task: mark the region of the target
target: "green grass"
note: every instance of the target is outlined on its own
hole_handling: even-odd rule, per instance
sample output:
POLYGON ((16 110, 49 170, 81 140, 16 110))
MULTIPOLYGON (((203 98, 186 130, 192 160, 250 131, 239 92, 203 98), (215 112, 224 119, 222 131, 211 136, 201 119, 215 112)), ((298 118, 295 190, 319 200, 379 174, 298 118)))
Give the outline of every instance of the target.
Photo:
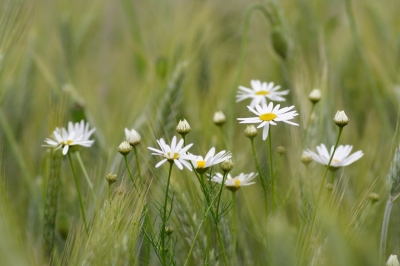
MULTIPOLYGON (((204 155, 212 147, 231 150, 235 164, 233 174, 256 172, 250 142, 243 134, 245 126, 237 122, 237 117, 249 117, 247 102, 234 103, 238 85, 249 87, 251 78, 274 82, 291 91, 282 106, 294 105, 300 115, 294 119, 300 127, 281 124, 271 128, 275 162, 279 159, 275 149, 281 145, 287 149, 276 175, 276 211, 265 219, 261 182, 237 191, 238 232, 237 257, 232 259, 231 211, 219 222, 228 259, 242 265, 384 265, 379 260, 380 235, 386 199, 390 193, 385 180, 399 140, 397 126, 400 95, 400 18, 398 1, 306 1, 302 0, 272 1, 154 1, 9 1, 5 0, 0 3, 0 133, 2 145, 0 189, 0 255, 6 265, 42 265, 50 260, 43 248, 43 239, 46 193, 51 169, 49 151, 41 146, 55 128, 83 118, 96 128, 94 146, 80 152, 95 191, 96 201, 92 196, 78 162, 74 161, 83 195, 91 234, 85 236, 75 185, 67 156, 62 158, 55 230, 55 244, 51 261, 55 265, 67 262, 72 265, 161 265, 155 253, 150 251, 150 262, 146 258, 146 243, 140 218, 145 205, 157 232, 161 228, 156 207, 164 201, 168 167, 153 168, 158 161, 146 147, 156 147, 156 140, 162 137, 169 143, 179 119, 185 118, 193 128, 186 138, 187 143, 195 143, 190 152, 204 155), (325 168, 313 162, 307 171, 299 159, 303 150, 324 143, 328 146, 335 144, 338 129, 332 120, 337 110, 344 110, 351 121, 344 129, 339 144, 350 144, 365 154, 362 159, 337 172, 338 185, 332 192, 324 189, 313 228, 312 222, 315 205, 312 195, 318 192, 325 168), (143 138, 138 150, 143 176, 147 182, 139 196, 130 182, 123 159, 116 149, 123 139, 125 127, 136 129, 143 138), (311 107, 308 95, 314 87, 322 90, 322 100, 316 105, 314 120, 303 138, 311 107), (256 3, 263 6, 273 18, 267 19, 259 9, 251 13, 247 35, 243 31, 246 8, 256 3), (119 180, 112 188, 116 197, 109 206, 105 176, 110 172, 117 173, 119 180), (277 53, 286 43, 272 43, 271 34, 278 27, 287 39, 287 59, 277 53), (222 132, 212 123, 213 113, 220 110, 226 114, 227 122, 222 132), (371 192, 377 193, 381 199, 373 205, 368 197, 371 192), (242 51, 243 37, 248 43, 242 51), (124 192, 115 194, 118 186, 124 192)), ((202 217, 202 195, 195 174, 173 168, 170 189, 174 194, 174 212, 169 223, 173 226, 174 256, 176 265, 183 265, 202 217)), ((189 265, 224 265, 214 226, 207 219, 195 243, 189 265)), ((384 261, 392 254, 400 254, 400 209, 396 201, 392 209, 384 261)), ((254 140, 261 169, 269 174, 268 140, 262 141, 260 132, 254 140)), ((127 157, 131 168, 136 175, 136 159, 131 154, 127 157)), ((229 191, 223 190, 222 201, 228 204, 231 198, 229 191)))

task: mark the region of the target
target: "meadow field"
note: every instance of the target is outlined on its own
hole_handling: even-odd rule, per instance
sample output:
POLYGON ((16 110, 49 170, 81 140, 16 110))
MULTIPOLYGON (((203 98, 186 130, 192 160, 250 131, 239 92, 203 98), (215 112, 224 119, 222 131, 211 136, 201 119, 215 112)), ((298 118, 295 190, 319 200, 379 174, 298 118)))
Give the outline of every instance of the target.
POLYGON ((241 0, 107 0, 66 1, 58 0, 0 0, 0 159, 0 265, 266 265, 270 266, 311 265, 363 266, 399 265, 395 255, 400 255, 400 149, 399 126, 400 104, 400 1, 263 0, 259 1, 241 0))

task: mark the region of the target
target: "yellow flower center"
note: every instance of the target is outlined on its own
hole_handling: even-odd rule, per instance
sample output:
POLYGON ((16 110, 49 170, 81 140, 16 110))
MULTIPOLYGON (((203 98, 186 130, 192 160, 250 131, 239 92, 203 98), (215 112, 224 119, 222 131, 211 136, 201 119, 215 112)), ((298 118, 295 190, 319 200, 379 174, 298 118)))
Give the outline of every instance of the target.
POLYGON ((339 159, 333 159, 333 162, 336 163, 340 161, 339 159))
POLYGON ((270 92, 266 91, 260 90, 262 91, 258 91, 254 94, 259 95, 268 95, 269 93, 270 92))
POLYGON ((67 140, 65 144, 65 145, 69 145, 74 141, 70 140, 67 140))
POLYGON ((236 187, 240 187, 241 181, 240 179, 236 179, 234 182, 234 186, 236 187))
POLYGON ((270 121, 275 119, 277 116, 276 114, 272 113, 265 113, 267 114, 262 114, 259 116, 260 120, 266 121, 270 121))
POLYGON ((205 161, 197 161, 197 168, 204 168, 206 163, 205 161))
POLYGON ((176 153, 176 152, 172 154, 171 152, 167 152, 168 158, 170 160, 174 160, 179 158, 179 153, 176 153))

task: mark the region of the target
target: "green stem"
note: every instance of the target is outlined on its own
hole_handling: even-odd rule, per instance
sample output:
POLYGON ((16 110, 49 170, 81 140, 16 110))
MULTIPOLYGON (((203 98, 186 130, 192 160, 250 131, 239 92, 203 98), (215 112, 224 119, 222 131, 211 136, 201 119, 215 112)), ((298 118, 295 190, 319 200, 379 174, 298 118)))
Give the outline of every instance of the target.
POLYGON ((79 186, 79 184, 75 170, 73 165, 72 160, 70 153, 71 152, 67 152, 73 174, 77 190, 80 206, 83 219, 86 233, 88 236, 88 227, 87 225, 85 212, 82 198, 79 186))
POLYGON ((221 235, 220 230, 218 225, 217 224, 216 229, 218 238, 220 246, 221 247, 224 260, 225 266, 228 266, 229 265, 224 246, 221 235))
POLYGON ((303 147, 305 147, 305 143, 307 139, 308 131, 309 128, 311 124, 312 120, 313 119, 311 119, 314 112, 315 106, 317 104, 313 103, 311 109, 308 119, 304 133, 303 137, 302 142, 303 147))
POLYGON ((275 198, 275 180, 273 168, 273 164, 272 149, 272 142, 271 129, 271 125, 268 130, 269 130, 268 136, 269 142, 269 158, 270 168, 271 186, 271 212, 275 211, 274 210, 275 198))
MULTIPOLYGON (((166 251, 167 249, 165 241, 166 235, 165 229, 167 222, 167 210, 168 196, 170 181, 172 170, 173 164, 173 160, 171 163, 170 161, 169 175, 168 173, 167 185, 166 190, 164 203, 163 210, 162 222, 161 235, 161 252, 162 262, 164 266, 167 265, 166 258, 167 253, 166 251)), ((171 208, 172 210, 172 205, 171 208)))
POLYGON ((141 170, 139 160, 136 146, 133 146, 134 151, 135 155, 136 162, 138 171, 139 179, 141 185, 143 181, 142 179, 141 170))
POLYGON ((267 186, 266 181, 263 177, 261 171, 258 161, 256 151, 254 145, 254 139, 252 138, 250 138, 252 149, 253 154, 256 168, 262 185, 264 197, 264 206, 266 215, 268 216, 268 203, 267 186))
MULTIPOLYGON (((229 114, 228 112, 229 117, 234 117, 235 103, 235 99, 236 91, 243 69, 246 56, 247 45, 248 37, 248 33, 250 22, 251 15, 253 11, 257 10, 261 11, 271 24, 273 24, 273 20, 271 15, 265 7, 260 4, 256 3, 251 5, 246 9, 245 16, 243 23, 243 34, 240 51, 237 70, 233 84, 231 93, 230 97, 229 114)), ((228 128, 227 132, 228 134, 228 143, 232 145, 233 134, 234 130, 233 129, 233 123, 232 119, 228 119, 227 124, 228 128)), ((230 145, 228 148, 231 149, 230 145)))
POLYGON ((84 174, 85 178, 87 182, 93 197, 93 198, 96 203, 96 196, 94 192, 93 185, 91 182, 84 165, 80 155, 80 153, 81 152, 77 151, 75 153, 79 164, 84 174))
POLYGON ((236 259, 236 254, 237 236, 237 216, 236 197, 236 193, 234 192, 232 192, 232 219, 233 227, 232 231, 233 239, 233 250, 232 261, 232 265, 235 265, 236 259))
POLYGON ((188 263, 190 257, 193 251, 194 246, 197 238, 199 234, 202 227, 202 226, 207 218, 208 214, 212 209, 213 205, 215 201, 218 197, 214 197, 212 201, 210 203, 208 207, 204 213, 203 217, 201 221, 198 229, 192 242, 192 244, 186 259, 184 266, 186 266, 188 263))
POLYGON ((227 175, 227 173, 228 172, 224 171, 223 179, 219 190, 217 195, 218 199, 216 209, 216 214, 215 212, 217 219, 219 215, 219 209, 220 201, 222 193, 222 190, 225 184, 226 179, 227 175))
POLYGON ((125 154, 124 157, 123 155, 126 166, 128 172, 131 180, 134 186, 134 187, 139 194, 140 197, 140 191, 137 187, 133 176, 130 170, 128 162, 127 157, 125 154))
POLYGON ((108 200, 110 204, 111 202, 111 186, 112 185, 108 184, 108 200))
POLYGON ((383 221, 381 234, 380 245, 380 258, 379 263, 382 263, 384 260, 384 258, 386 250, 386 245, 387 235, 390 217, 391 211, 393 204, 393 202, 391 197, 390 195, 386 205, 383 221))
MULTIPOLYGON (((315 225, 316 218, 318 207, 318 205, 317 205, 320 201, 321 194, 324 186, 326 177, 328 172, 334 155, 343 129, 343 127, 339 127, 339 131, 337 139, 335 144, 334 149, 331 155, 328 163, 326 167, 325 171, 317 197, 317 201, 315 203, 316 205, 314 209, 314 213, 313 214, 311 227, 309 233, 305 247, 305 250, 309 244, 311 240, 312 233, 315 225)), ((304 251, 300 264, 301 265, 303 265, 303 261, 304 261, 306 253, 306 251, 304 251)))
POLYGON ((225 249, 220 232, 220 230, 218 224, 220 218, 219 209, 221 196, 223 187, 224 187, 225 181, 228 173, 225 170, 224 172, 223 179, 218 193, 217 195, 218 199, 216 209, 214 220, 216 228, 218 238, 220 246, 222 250, 224 261, 224 262, 226 266, 229 265, 225 250, 225 249))

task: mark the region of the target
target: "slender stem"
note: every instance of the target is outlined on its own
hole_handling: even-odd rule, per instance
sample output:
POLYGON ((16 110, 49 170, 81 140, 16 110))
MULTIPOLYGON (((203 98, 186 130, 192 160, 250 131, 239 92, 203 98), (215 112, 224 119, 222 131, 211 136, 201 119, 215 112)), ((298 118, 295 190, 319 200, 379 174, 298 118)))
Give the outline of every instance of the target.
POLYGON ((228 145, 227 141, 223 128, 222 124, 221 126, 217 126, 221 129, 220 130, 221 137, 225 147, 222 149, 228 149, 228 145))
MULTIPOLYGON (((306 241, 305 250, 309 244, 311 240, 312 233, 315 225, 316 218, 318 207, 318 205, 317 205, 320 201, 321 194, 324 186, 326 177, 328 172, 334 155, 343 129, 343 127, 339 127, 339 131, 337 139, 335 144, 334 149, 330 157, 328 164, 327 164, 323 178, 321 182, 321 186, 320 186, 317 198, 317 201, 315 201, 316 206, 315 206, 313 215, 312 219, 312 223, 310 229, 309 234, 306 241)), ((303 262, 305 258, 306 252, 304 252, 302 258, 299 265, 303 265, 303 262)))
POLYGON ((216 228, 218 238, 220 246, 222 250, 224 261, 224 262, 226 266, 229 265, 225 250, 225 248, 221 237, 220 230, 218 224, 220 217, 219 209, 221 196, 223 187, 224 187, 225 181, 228 173, 225 170, 224 172, 223 179, 221 184, 220 189, 217 195, 218 199, 216 209, 214 220, 216 228))
POLYGON ((386 250, 386 245, 387 235, 390 217, 392 206, 393 206, 393 202, 391 197, 390 195, 386 205, 383 221, 381 234, 380 245, 380 258, 379 263, 383 262, 386 250))
POLYGON ((331 171, 331 182, 334 187, 335 179, 335 172, 333 171, 331 171))
POLYGON ((67 152, 70 163, 74 178, 77 190, 80 206, 83 219, 86 233, 88 236, 88 227, 87 225, 85 212, 82 198, 79 186, 79 184, 74 167, 72 162, 72 158, 71 157, 70 152, 67 152))
POLYGON ((329 170, 330 166, 331 163, 337 147, 338 145, 339 140, 343 129, 343 127, 339 127, 339 131, 337 139, 335 144, 334 149, 330 157, 329 161, 325 170, 325 171, 321 185, 319 189, 318 198, 317 196, 317 201, 319 202, 321 195, 325 182, 326 177, 329 170))
POLYGON ((232 264, 230 265, 235 265, 236 259, 236 254, 237 236, 237 216, 236 197, 236 193, 234 192, 232 192, 232 220, 233 226, 232 230, 233 240, 233 249, 232 260, 232 264))
POLYGON ((264 206, 266 215, 268 216, 268 203, 267 186, 266 181, 263 177, 261 171, 258 161, 256 151, 254 145, 254 139, 252 138, 250 138, 252 149, 253 154, 256 168, 262 185, 264 197, 264 206))
POLYGON ((274 210, 275 198, 275 179, 273 167, 272 147, 272 140, 271 131, 271 127, 268 128, 269 132, 268 136, 269 142, 269 157, 270 169, 271 187, 271 212, 275 211, 274 210))
POLYGON ((130 170, 128 162, 127 157, 125 154, 124 157, 123 155, 126 166, 128 172, 131 180, 134 186, 134 187, 139 194, 140 197, 140 191, 137 187, 133 176, 130 170))
POLYGON ((133 146, 134 151, 135 155, 136 162, 138 171, 139 179, 141 185, 143 180, 142 179, 142 178, 140 165, 138 155, 136 146, 133 146))
POLYGON ((317 104, 313 103, 311 108, 310 112, 304 133, 302 141, 303 142, 302 144, 304 148, 305 144, 306 139, 307 141, 308 130, 311 124, 312 120, 312 116, 314 112, 315 106, 317 104))
POLYGON ((93 197, 96 202, 96 195, 95 195, 92 182, 91 182, 86 170, 86 169, 81 158, 80 153, 81 152, 77 151, 75 153, 79 164, 84 174, 85 178, 87 182, 93 197))
POLYGON ((207 218, 209 212, 212 210, 213 204, 218 197, 214 197, 213 199, 204 213, 203 217, 201 221, 198 229, 192 242, 192 244, 186 259, 184 266, 186 266, 188 263, 190 257, 193 251, 194 246, 197 238, 199 234, 203 224, 207 218))
POLYGON ((108 184, 108 200, 110 204, 111 202, 111 186, 112 185, 108 184))
POLYGON ((216 209, 216 217, 220 216, 219 215, 219 211, 220 201, 222 193, 222 190, 225 184, 226 179, 227 175, 227 173, 228 172, 224 171, 223 179, 219 190, 217 195, 218 199, 216 209))
MULTIPOLYGON (((166 235, 165 229, 167 221, 167 210, 168 196, 170 181, 173 164, 173 160, 171 163, 170 161, 169 175, 168 173, 167 185, 166 190, 164 203, 163 210, 162 222, 161 235, 161 246, 162 262, 164 266, 167 265, 166 258, 167 253, 166 250, 166 245, 165 241, 166 235)), ((172 207, 172 205, 170 210, 171 212, 172 207)))
POLYGON ((219 226, 216 226, 216 229, 219 242, 220 246, 221 247, 224 260, 225 266, 229 265, 224 246, 221 235, 220 231, 219 226))

